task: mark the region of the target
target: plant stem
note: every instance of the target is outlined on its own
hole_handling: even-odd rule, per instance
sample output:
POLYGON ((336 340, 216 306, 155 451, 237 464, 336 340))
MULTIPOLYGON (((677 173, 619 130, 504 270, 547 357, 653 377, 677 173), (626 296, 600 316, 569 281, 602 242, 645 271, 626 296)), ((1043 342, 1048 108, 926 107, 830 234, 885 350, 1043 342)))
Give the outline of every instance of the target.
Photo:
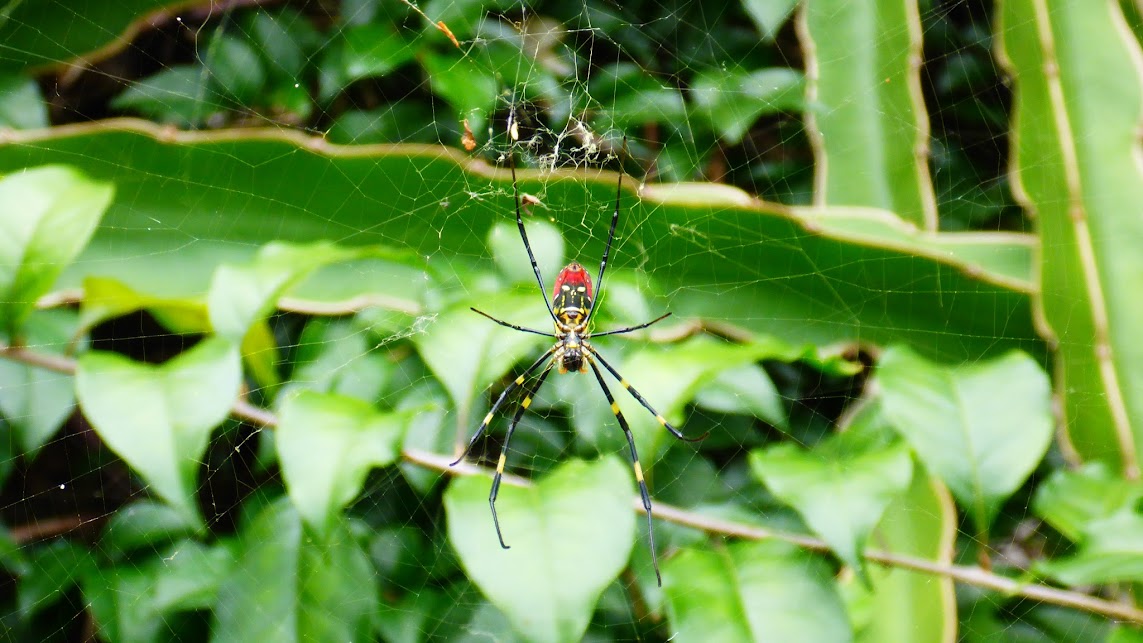
MULTIPOLYGON (((1143 624, 1143 611, 1129 604, 1110 601, 1087 594, 1009 578, 980 567, 948 564, 883 550, 866 549, 863 554, 867 560, 887 566, 946 577, 958 582, 1042 602, 1081 610, 1116 620, 1143 624)), ((825 542, 815 537, 778 531, 723 519, 656 502, 652 511, 658 519, 698 529, 706 533, 755 540, 772 539, 790 543, 812 551, 829 552, 829 546, 825 542)), ((450 467, 451 456, 407 448, 402 451, 404 461, 452 475, 492 475, 492 471, 464 461, 450 467)), ((75 360, 0 343, 0 355, 19 362, 63 373, 75 373, 75 360)), ((279 420, 272 412, 252 404, 241 398, 232 405, 231 416, 261 427, 274 428, 279 420)), ((533 483, 518 476, 505 474, 502 479, 505 484, 526 487, 533 483)), ((644 510, 640 498, 633 498, 632 508, 641 514, 644 510)))

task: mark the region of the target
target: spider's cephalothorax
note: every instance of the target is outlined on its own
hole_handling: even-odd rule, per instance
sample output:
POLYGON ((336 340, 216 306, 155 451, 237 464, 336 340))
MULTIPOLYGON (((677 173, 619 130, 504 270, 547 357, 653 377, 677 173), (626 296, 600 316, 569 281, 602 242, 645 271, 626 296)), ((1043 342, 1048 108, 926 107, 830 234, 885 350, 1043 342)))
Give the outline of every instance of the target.
MULTIPOLYGON (((506 461, 508 446, 517 424, 552 370, 556 367, 562 373, 592 371, 628 443, 636 478, 646 515, 652 560, 659 586, 661 581, 654 545, 651 501, 630 428, 603 377, 600 366, 610 373, 635 400, 652 414, 659 423, 677 438, 689 441, 702 440, 706 435, 693 439, 687 438, 675 428, 588 343, 588 326, 592 317, 595 295, 602 292, 602 284, 618 220, 622 181, 622 172, 618 180, 615 205, 594 291, 591 277, 580 263, 574 262, 565 267, 558 275, 550 304, 546 298, 546 289, 524 227, 513 157, 509 154, 515 200, 517 225, 535 276, 555 327, 554 333, 521 327, 495 318, 474 308, 476 312, 501 325, 520 331, 553 338, 556 342, 508 386, 497 399, 455 464, 465 457, 482 435, 509 395, 523 386, 523 397, 507 428, 492 484, 489 501, 496 531, 502 547, 507 548, 501 533, 495 504, 506 461), (539 375, 531 385, 525 385, 527 378, 539 369, 539 375)), ((645 328, 667 317, 668 313, 647 323, 598 333, 594 337, 624 334, 645 328)), ((514 119, 510 115, 509 130, 512 139, 516 140, 514 119)))
POLYGON ((584 343, 587 338, 586 320, 590 313, 592 305, 592 284, 590 276, 580 263, 574 262, 563 269, 558 276, 555 284, 552 302, 558 346, 554 355, 561 373, 572 372, 587 372, 587 366, 584 360, 584 343))

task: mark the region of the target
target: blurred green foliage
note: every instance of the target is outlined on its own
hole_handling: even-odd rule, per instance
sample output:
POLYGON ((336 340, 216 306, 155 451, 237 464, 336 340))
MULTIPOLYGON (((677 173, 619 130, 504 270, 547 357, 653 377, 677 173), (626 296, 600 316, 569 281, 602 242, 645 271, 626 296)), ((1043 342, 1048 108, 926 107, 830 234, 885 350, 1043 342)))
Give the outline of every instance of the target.
POLYGON ((1143 578, 1133 388, 1140 374, 1120 320, 1131 319, 1138 221, 1131 219, 1139 141, 1124 135, 1143 93, 1126 66, 1139 58, 1139 11, 1129 2, 1083 13, 1067 2, 870 2, 795 0, 478 3, 467 0, 240 3, 233 5, 45 1, 0 9, 0 389, 2 512, 0 627, 13 640, 496 640, 1129 641, 1143 618, 1122 586, 1143 578), (509 448, 498 510, 510 551, 498 545, 486 496, 508 420, 498 417, 467 463, 449 467, 495 400, 549 343, 478 318, 471 306, 525 327, 549 327, 515 223, 508 156, 518 161, 526 224, 546 284, 572 258, 594 272, 617 197, 621 217, 597 316, 597 331, 675 315, 645 332, 598 340, 597 347, 667 420, 703 442, 681 443, 613 382, 644 469, 632 474, 628 444, 592 377, 553 376, 522 417, 509 448), (664 586, 657 586, 633 476, 645 475, 657 512, 655 532, 664 586), (1043 603, 990 590, 1014 578, 1065 590, 1043 603))

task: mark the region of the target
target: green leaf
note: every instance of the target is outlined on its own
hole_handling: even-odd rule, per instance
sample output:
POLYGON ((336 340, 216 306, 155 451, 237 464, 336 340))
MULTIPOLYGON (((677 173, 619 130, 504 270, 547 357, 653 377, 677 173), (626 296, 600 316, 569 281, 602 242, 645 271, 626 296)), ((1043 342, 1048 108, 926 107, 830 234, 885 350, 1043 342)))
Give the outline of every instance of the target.
MULTIPOLYGON (((14 430, 20 448, 27 458, 34 458, 38 451, 58 430, 61 424, 72 414, 75 404, 74 377, 12 360, 0 360, 0 411, 14 430)), ((66 351, 76 326, 74 312, 67 310, 36 311, 29 320, 26 344, 38 353, 60 356, 66 351)))
POLYGON ((827 641, 840 643, 852 640, 849 623, 827 566, 820 560, 784 542, 746 542, 708 550, 685 550, 664 565, 664 594, 673 636, 680 640, 743 641, 827 641))
POLYGON ((789 442, 751 452, 750 461, 753 472, 780 500, 794 507, 814 531, 826 541, 837 555, 867 580, 862 555, 867 539, 891 501, 907 489, 913 474, 912 458, 905 443, 886 440, 878 427, 866 424, 832 437, 808 451, 789 442))
POLYGON ((937 222, 936 202, 928 165, 929 125, 921 86, 919 58, 922 45, 922 27, 916 2, 851 2, 847 0, 817 0, 806 3, 799 33, 807 71, 806 131, 814 148, 815 164, 814 202, 818 205, 850 205, 884 209, 922 229, 936 229, 937 222))
MULTIPOLYGON (((74 288, 90 275, 117 278, 137 290, 172 297, 201 296, 219 264, 247 262, 261 245, 277 240, 302 244, 329 237, 347 245, 383 244, 408 249, 416 260, 355 262, 327 267, 287 292, 292 301, 321 305, 323 310, 350 310, 366 300, 421 316, 432 296, 465 297, 472 291, 426 279, 426 267, 438 275, 491 268, 486 239, 493 224, 510 218, 513 210, 510 174, 452 153, 410 146, 358 149, 352 153, 324 154, 322 141, 264 131, 255 136, 173 132, 137 122, 117 121, 52 133, 16 133, 18 144, 1 148, 0 173, 47 162, 72 162, 95 177, 113 180, 130 175, 85 253, 60 279, 58 288, 74 288)), ((1031 307, 1033 238, 1023 235, 997 234, 953 235, 913 231, 880 213, 850 209, 791 209, 760 202, 726 186, 647 184, 637 199, 630 183, 622 191, 619 240, 610 258, 611 269, 650 275, 663 298, 656 310, 671 310, 679 320, 715 325, 737 336, 777 335, 794 345, 838 345, 857 340, 878 344, 906 342, 950 362, 972 361, 1019 347, 1042 359, 1048 350, 1035 332, 1031 307)), ((519 172, 521 191, 542 196, 552 222, 587 264, 601 255, 616 188, 613 175, 558 170, 553 173, 519 172)))
MULTIPOLYGON (((469 310, 469 306, 463 304, 440 313, 435 322, 424 332, 413 337, 413 342, 425 363, 448 392, 457 410, 457 421, 466 426, 472 414, 475 394, 500 378, 515 364, 541 344, 539 337, 499 326, 469 310)), ((534 293, 510 295, 481 299, 480 304, 485 312, 498 317, 507 313, 508 321, 526 326, 539 326, 548 315, 545 308, 539 307, 534 293), (521 316, 520 311, 532 311, 521 316)))
POLYGON ((453 480, 445 494, 449 539, 469 577, 491 601, 506 614, 516 629, 527 639, 541 641, 581 640, 601 593, 627 564, 635 538, 635 518, 632 508, 632 482, 627 465, 610 458, 591 463, 570 460, 531 488, 501 486, 497 507, 504 538, 511 548, 503 551, 497 539, 488 506, 488 479, 479 476, 453 480))
POLYGON ((220 587, 234 562, 234 555, 226 546, 218 545, 210 547, 195 541, 184 541, 169 549, 169 554, 163 558, 163 571, 158 574, 150 597, 159 613, 189 610, 206 610, 212 607, 220 587))
POLYGON ((299 339, 293 359, 293 367, 289 381, 279 393, 279 399, 288 398, 297 391, 306 390, 343 395, 371 403, 378 400, 395 364, 380 352, 372 350, 375 344, 370 334, 357 323, 346 320, 333 320, 316 318, 308 322, 299 339))
POLYGON ((739 144, 757 117, 779 112, 799 112, 804 108, 804 77, 798 70, 778 67, 758 70, 751 72, 740 69, 729 70, 718 68, 705 71, 696 77, 691 87, 692 97, 699 112, 728 144, 739 144))
MULTIPOLYGON (((867 569, 873 583, 871 592, 851 580, 848 594, 859 594, 859 599, 850 602, 850 613, 859 643, 946 643, 949 633, 956 630, 958 615, 953 579, 896 567, 873 565, 867 569), (856 611, 853 606, 855 602, 862 606, 856 611)), ((881 550, 949 565, 953 557, 958 524, 957 512, 948 491, 941 483, 918 468, 906 493, 893 500, 885 511, 872 539, 881 550)))
POLYGON ((788 417, 780 394, 765 370, 756 364, 748 364, 721 371, 697 390, 694 398, 695 404, 704 408, 721 412, 753 416, 779 428, 788 427, 788 417))
POLYGON ((993 360, 954 367, 932 363, 900 345, 886 350, 878 365, 882 407, 891 425, 908 441, 928 470, 941 478, 970 513, 978 529, 985 532, 1001 504, 1018 489, 1044 455, 1051 440, 1053 427, 1049 382, 1041 366, 1025 354, 1013 352, 993 360))
POLYGON ((324 535, 333 526, 338 512, 357 496, 369 470, 376 466, 385 466, 397 460, 398 446, 411 413, 379 413, 370 404, 354 398, 301 390, 297 395, 287 400, 282 406, 275 440, 290 499, 308 525, 324 535))
POLYGON ((341 90, 360 79, 387 75, 413 58, 416 51, 390 24, 370 23, 350 27, 341 32, 339 38, 326 48, 326 53, 319 65, 320 77, 319 100, 325 102, 335 97, 341 90))
POLYGON ((104 529, 100 542, 101 551, 114 559, 124 558, 128 554, 140 549, 156 549, 161 545, 193 534, 195 527, 193 523, 188 523, 185 516, 173 507, 148 500, 140 500, 129 504, 121 508, 114 513, 104 529))
POLYGON ((0 128, 27 129, 48 127, 49 123, 46 104, 34 79, 23 75, 0 71, 0 128))
POLYGON ((378 600, 374 574, 368 558, 356 541, 344 519, 337 521, 327 537, 317 538, 305 529, 302 519, 290 503, 283 499, 268 506, 241 532, 237 559, 219 590, 214 607, 213 640, 220 642, 276 641, 282 643, 309 641, 344 641, 368 639, 368 619, 378 600))
POLYGON ((282 292, 322 266, 335 262, 359 258, 366 253, 361 249, 345 248, 324 241, 307 244, 272 243, 260 249, 255 259, 243 265, 222 265, 215 271, 207 297, 211 323, 216 333, 235 342, 241 341, 255 323, 264 321, 274 309, 282 292))
POLYGON ((196 65, 183 65, 169 67, 153 75, 135 82, 110 102, 111 106, 118 110, 132 111, 159 122, 182 127, 192 127, 202 125, 210 115, 219 112, 222 108, 213 101, 214 91, 210 85, 210 77, 204 67, 196 65))
POLYGON ((29 559, 29 572, 20 578, 18 586, 18 602, 20 611, 25 619, 29 619, 42 610, 49 607, 62 598, 64 593, 69 590, 82 578, 96 569, 95 558, 89 550, 80 545, 64 540, 56 540, 49 545, 33 549, 29 559))
POLYGON ((0 218, 0 324, 11 340, 17 334, 39 298, 49 290, 63 271, 83 250, 111 201, 114 191, 110 184, 87 178, 82 172, 67 166, 46 166, 12 174, 0 180, 0 212, 9 213, 0 218))
POLYGON ((494 108, 499 86, 495 76, 475 64, 471 58, 458 58, 454 55, 443 56, 429 53, 420 59, 430 83, 432 92, 449 103, 461 118, 468 118, 471 129, 475 132, 483 131, 487 119, 494 108))
POLYGON ((1143 517, 1131 507, 1127 507, 1106 518, 1094 521, 1087 525, 1081 540, 1079 550, 1076 554, 1063 558, 1040 562, 1035 569, 1068 586, 1143 581, 1143 517))
POLYGON ((203 63, 215 86, 241 104, 248 104, 256 100, 266 84, 266 74, 262 61, 254 47, 244 39, 218 32, 207 46, 203 63))
POLYGON ((144 479, 152 491, 174 506, 186 520, 201 523, 196 501, 197 478, 211 431, 227 417, 239 391, 241 368, 236 347, 220 338, 209 338, 161 366, 138 363, 118 354, 92 351, 79 358, 76 375, 77 395, 84 413, 106 445, 144 479))
MULTIPOLYGON (((496 263, 502 274, 518 283, 535 284, 535 279, 528 256, 515 223, 501 222, 494 224, 488 235, 488 246, 496 263)), ((547 275, 549 288, 554 287, 554 277, 565 266, 565 240, 553 226, 544 220, 528 220, 525 224, 530 244, 542 274, 547 275)), ((538 290, 538 286, 532 285, 529 290, 538 290)), ((544 293, 544 297, 550 297, 550 293, 544 293)), ((543 302, 537 302, 541 307, 543 302)))
POLYGON ((21 67, 50 65, 64 67, 74 58, 83 57, 94 50, 105 48, 110 42, 119 40, 123 46, 130 42, 131 36, 127 33, 135 22, 171 4, 168 0, 125 0, 114 2, 96 2, 77 5, 67 0, 40 0, 33 2, 15 2, 6 4, 0 26, 0 41, 3 45, 0 65, 21 67))
POLYGON ((1133 507, 1143 496, 1143 482, 1127 480, 1113 472, 1107 464, 1102 462, 1091 462, 1076 470, 1057 470, 1042 484, 1037 489, 1032 504, 1034 512, 1067 538, 1074 541, 1080 540, 1082 533, 1088 530, 1093 521, 1106 518, 1123 509, 1133 507))
POLYGON ((308 57, 311 51, 320 45, 322 38, 308 18, 293 10, 282 8, 275 11, 257 11, 249 14, 244 32, 248 34, 257 51, 261 54, 264 63, 270 75, 279 77, 291 83, 301 81, 301 76, 308 64, 308 57))
POLYGON ((1101 460, 1138 478, 1143 446, 1143 349, 1136 328, 1143 313, 1143 261, 1138 242, 1143 236, 1143 220, 1138 215, 1138 205, 1143 202, 1143 167, 1140 163, 1139 113, 1143 112, 1143 76, 1139 71, 1140 43, 1125 22, 1119 3, 1046 5, 1028 0, 1014 0, 1002 3, 997 22, 1000 58, 1014 87, 1009 178, 1018 203, 1034 214, 1043 252, 1038 257, 1042 286, 1039 291, 1037 318, 1055 349, 1056 386, 1062 409, 1060 422, 1080 460, 1101 460))
POLYGON ((754 22, 762 36, 764 42, 773 41, 796 4, 798 0, 742 0, 743 7, 754 22))
POLYGON ((211 328, 205 303, 200 297, 166 297, 140 292, 119 280, 92 276, 84 280, 79 322, 80 332, 87 332, 104 321, 145 309, 170 331, 180 334, 204 334, 210 332, 211 328))

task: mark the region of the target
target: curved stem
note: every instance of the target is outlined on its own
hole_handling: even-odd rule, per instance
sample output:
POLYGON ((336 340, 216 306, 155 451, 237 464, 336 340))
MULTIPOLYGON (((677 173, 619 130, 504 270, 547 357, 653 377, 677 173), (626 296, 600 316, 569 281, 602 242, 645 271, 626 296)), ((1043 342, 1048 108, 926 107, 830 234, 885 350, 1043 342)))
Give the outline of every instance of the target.
MULTIPOLYGON (((1111 601, 1087 594, 1006 577, 979 567, 949 564, 883 550, 866 549, 863 556, 868 560, 888 566, 946 577, 958 582, 1042 602, 1081 610, 1113 619, 1143 624, 1143 610, 1129 604, 1111 601)), ((809 550, 825 552, 830 550, 825 542, 815 537, 778 531, 719 518, 660 503, 654 504, 653 515, 659 519, 698 529, 707 533, 756 540, 772 539, 790 543, 809 550)), ((494 471, 465 462, 450 467, 449 456, 406 447, 401 454, 402 460, 451 475, 493 475, 494 471)), ((75 373, 75 360, 33 351, 0 342, 0 356, 31 365, 63 373, 75 373)), ((279 420, 273 413, 239 398, 232 407, 231 416, 261 427, 274 428, 279 420)), ((503 483, 515 486, 531 486, 531 482, 515 475, 503 474, 503 483)), ((641 498, 632 498, 632 508, 641 514, 645 511, 641 498)))

